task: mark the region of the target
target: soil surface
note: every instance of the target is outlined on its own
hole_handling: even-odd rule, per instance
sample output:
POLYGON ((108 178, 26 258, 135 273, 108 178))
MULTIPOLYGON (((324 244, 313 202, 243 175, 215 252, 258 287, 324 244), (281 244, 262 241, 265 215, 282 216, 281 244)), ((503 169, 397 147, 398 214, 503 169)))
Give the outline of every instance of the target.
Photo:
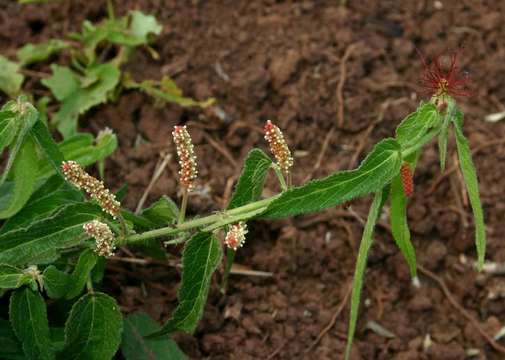
MULTIPOLYGON (((130 186, 124 204, 134 210, 151 177, 161 151, 174 152, 170 134, 174 125, 187 123, 196 145, 200 174, 197 191, 190 201, 189 213, 202 214, 224 207, 246 153, 254 146, 266 149, 261 130, 265 120, 272 119, 282 128, 295 155, 294 184, 356 166, 376 141, 392 135, 400 120, 419 104, 417 83, 423 67, 416 48, 428 57, 462 48, 461 65, 472 79, 474 96, 459 100, 467 118, 465 130, 475 153, 487 226, 489 261, 505 262, 503 177, 505 173, 505 122, 485 122, 485 115, 505 111, 505 54, 504 1, 403 1, 348 1, 345 7, 334 1, 180 1, 142 0, 116 2, 119 15, 134 8, 156 15, 165 28, 153 46, 161 58, 154 61, 146 50, 139 50, 126 69, 138 80, 171 76, 187 95, 200 99, 215 97, 217 106, 209 110, 183 109, 174 105, 157 106, 150 97, 133 91, 123 93, 116 102, 97 107, 80 119, 82 129, 96 133, 106 125, 118 133, 121 146, 107 162, 107 182, 115 190, 125 183, 130 186)), ((464 359, 474 350, 476 359, 504 359, 505 355, 493 349, 460 310, 466 311, 492 338, 505 324, 505 278, 474 271, 474 231, 469 203, 458 170, 440 178, 436 144, 431 144, 421 158, 415 176, 415 192, 409 206, 409 218, 419 263, 423 267, 420 290, 413 288, 405 262, 393 242, 386 216, 378 227, 366 276, 353 359, 464 359), (451 296, 462 309, 456 309, 430 272, 443 279, 451 296)), ((338 208, 285 221, 251 223, 246 246, 238 252, 237 263, 249 269, 273 273, 270 277, 232 275, 226 297, 213 285, 203 319, 194 335, 176 334, 175 339, 192 359, 339 359, 346 344, 348 305, 336 318, 335 323, 317 344, 311 345, 333 317, 349 288, 362 229, 370 198, 353 202, 350 209, 338 208)), ((0 5, 0 53, 10 56, 25 42, 38 42, 78 30, 83 19, 98 21, 106 16, 105 1, 64 1, 60 4, 20 5, 13 1, 1 0, 0 5)), ((152 262, 142 266, 112 260, 108 265, 104 290, 116 296, 124 312, 144 310, 159 321, 166 320, 175 306, 180 268, 152 262)), ((147 205, 165 193, 177 200, 177 164, 173 159, 147 198, 147 205)), ((27 85, 39 96, 48 90, 30 80, 27 85)), ((273 178, 268 181, 265 196, 279 191, 273 178)), ((454 164, 454 145, 450 143, 449 171, 454 164)), ((35 66, 36 71, 49 72, 48 63, 35 66)), ((178 249, 171 255, 177 264, 178 249)))

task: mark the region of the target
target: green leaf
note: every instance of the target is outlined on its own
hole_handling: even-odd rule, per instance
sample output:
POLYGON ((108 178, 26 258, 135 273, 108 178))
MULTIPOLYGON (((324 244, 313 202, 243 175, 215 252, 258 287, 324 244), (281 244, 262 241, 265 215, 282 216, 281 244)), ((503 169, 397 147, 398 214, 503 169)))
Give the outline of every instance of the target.
POLYGON ((0 110, 0 155, 4 151, 5 147, 9 146, 13 141, 17 133, 19 123, 16 120, 16 115, 13 111, 5 110, 0 110))
POLYGON ((21 90, 21 86, 24 80, 24 76, 19 73, 20 65, 16 63, 11 61, 4 57, 0 55, 0 91, 5 93, 11 97, 14 97, 19 94, 21 90))
POLYGON ((123 328, 122 318, 119 307, 113 298, 103 293, 97 292, 87 294, 80 298, 73 306, 65 326, 65 347, 59 358, 63 360, 74 360, 78 359, 87 360, 107 360, 112 358, 118 349, 121 339, 122 328, 123 328))
POLYGON ((447 152, 448 134, 448 130, 449 126, 457 108, 454 100, 448 101, 448 105, 442 124, 440 133, 438 137, 438 144, 440 160, 440 166, 442 171, 444 171, 446 162, 447 152))
POLYGON ((52 262, 60 256, 60 251, 80 245, 83 241, 83 232, 82 228, 83 224, 97 218, 102 216, 101 209, 96 205, 89 203, 79 203, 65 206, 50 216, 33 222, 25 227, 6 232, 0 235, 0 263, 15 265, 23 265, 27 264, 31 265, 44 264, 52 262))
POLYGON ((9 360, 26 360, 26 358, 23 354, 22 348, 13 330, 9 321, 0 318, 0 359, 9 360))
POLYGON ((69 46, 65 41, 58 39, 51 39, 46 42, 37 44, 33 44, 29 43, 25 45, 17 51, 17 57, 22 67, 33 63, 43 61, 47 59, 54 54, 60 51, 69 47, 69 46))
POLYGON ((417 278, 417 267, 415 250, 411 242, 411 237, 407 219, 407 198, 405 195, 402 184, 401 176, 397 175, 393 180, 391 187, 390 200, 391 198, 390 221, 394 240, 401 251, 408 264, 412 278, 417 278))
POLYGON ((149 39, 150 34, 157 35, 161 34, 162 29, 162 25, 158 23, 155 17, 151 15, 147 15, 139 11, 135 10, 130 12, 131 22, 130 26, 131 32, 134 36, 141 40, 143 43, 147 44, 149 39))
POLYGON ((67 292, 72 281, 72 277, 68 274, 64 272, 57 269, 54 265, 50 265, 44 270, 43 275, 43 284, 48 296, 53 299, 58 299, 63 297, 67 292))
POLYGON ((25 141, 26 136, 28 135, 30 130, 37 120, 38 116, 37 110, 28 102, 26 101, 24 97, 20 97, 15 101, 10 101, 2 107, 2 112, 5 111, 15 113, 15 121, 17 124, 18 129, 16 132, 16 140, 10 145, 9 157, 7 163, 4 168, 4 172, 0 178, 0 186, 3 185, 8 176, 18 154, 25 141))
POLYGON ((13 216, 6 220, 0 230, 0 234, 10 231, 18 227, 27 225, 38 219, 46 217, 59 208, 64 205, 78 202, 82 202, 84 198, 82 193, 74 187, 69 184, 62 178, 56 175, 49 179, 33 193, 29 200, 22 209, 13 216))
POLYGON ((262 151, 258 149, 252 149, 249 153, 245 161, 244 168, 235 189, 229 204, 227 209, 231 209, 242 206, 259 199, 263 190, 267 174, 272 162, 270 158, 262 151))
POLYGON ((179 304, 172 315, 171 319, 166 322, 162 329, 150 335, 151 337, 155 337, 167 334, 178 330, 192 333, 196 328, 198 322, 202 316, 210 285, 212 275, 220 262, 222 255, 222 250, 218 239, 211 233, 201 232, 191 238, 186 244, 183 254, 182 261, 183 265, 182 282, 178 294, 179 304))
POLYGON ((439 125, 441 120, 439 113, 435 105, 429 102, 421 105, 417 110, 406 117, 400 124, 396 130, 396 139, 401 146, 402 149, 406 149, 415 145, 427 134, 429 130, 439 125))
MULTIPOLYGON (((48 130, 45 124, 40 121, 37 121, 31 130, 33 137, 36 141, 42 151, 46 156, 48 162, 47 166, 52 167, 55 172, 59 174, 63 177, 60 167, 63 161, 65 160, 63 155, 48 130)), ((42 167, 41 173, 45 167, 42 167)), ((44 172, 49 173, 49 171, 47 170, 44 172)))
POLYGON ((318 211, 338 205, 357 197, 380 190, 391 181, 399 171, 401 163, 400 145, 393 139, 384 139, 376 145, 360 166, 354 170, 338 172, 323 179, 312 181, 302 186, 291 189, 281 194, 278 198, 271 202, 264 213, 259 216, 263 218, 280 218, 318 211))
POLYGON ((368 254, 373 242, 373 236, 374 228, 383 204, 383 194, 381 190, 375 194, 368 216, 362 236, 357 258, 352 286, 351 307, 348 333, 348 337, 345 355, 345 360, 349 359, 356 327, 358 315, 361 293, 364 275, 366 268, 368 254))
POLYGON ((168 224, 172 224, 176 222, 178 216, 179 210, 177 206, 173 201, 173 200, 166 196, 163 196, 159 199, 149 207, 145 209, 141 212, 141 215, 151 221, 158 226, 165 226, 168 224))
POLYGON ((78 115, 82 114, 94 106, 106 102, 108 94, 116 88, 120 78, 120 72, 118 68, 110 64, 99 64, 88 69, 85 75, 81 80, 74 72, 68 68, 53 64, 51 68, 53 72, 53 76, 47 79, 42 80, 43 84, 50 89, 55 96, 62 104, 59 110, 52 120, 58 127, 58 129, 66 138, 76 133, 78 115))
POLYGON ((185 360, 186 356, 182 352, 174 341, 167 336, 157 339, 149 339, 144 336, 160 330, 160 326, 146 314, 141 312, 130 314, 130 315, 124 319, 124 329, 121 350, 126 360, 136 360, 140 359, 147 360, 185 360))
POLYGON ((14 185, 6 201, 2 202, 0 205, 0 219, 5 219, 10 217, 17 213, 26 203, 33 192, 36 178, 36 173, 39 163, 35 144, 32 138, 28 135, 17 153, 12 167, 11 174, 14 185))
POLYGON ((478 268, 481 269, 484 263, 486 248, 486 238, 484 218, 479 192, 477 173, 473 162, 471 152, 468 141, 464 135, 463 130, 463 114, 458 110, 453 118, 458 155, 461 169, 473 212, 475 225, 475 241, 478 258, 478 268))
POLYGON ((32 282, 32 276, 24 272, 23 270, 13 266, 4 264, 0 264, 0 289, 14 289, 32 282))
POLYGON ((191 107, 195 106, 205 108, 211 105, 216 101, 213 97, 203 101, 199 101, 183 96, 182 91, 171 78, 164 76, 161 81, 147 80, 143 81, 140 83, 135 82, 131 77, 125 75, 123 79, 123 85, 129 89, 137 89, 142 91, 160 101, 178 104, 179 106, 186 107, 191 107))
POLYGON ((82 291, 91 272, 95 265, 97 261, 97 255, 91 250, 87 249, 81 253, 77 264, 71 276, 71 282, 69 288, 65 297, 67 299, 71 299, 79 295, 82 291))
POLYGON ((54 354, 51 349, 51 343, 49 333, 49 327, 47 317, 46 305, 41 295, 37 292, 35 292, 29 288, 25 288, 14 291, 11 297, 9 310, 10 316, 10 321, 14 331, 21 342, 25 356, 29 359, 39 360, 54 359, 54 354))

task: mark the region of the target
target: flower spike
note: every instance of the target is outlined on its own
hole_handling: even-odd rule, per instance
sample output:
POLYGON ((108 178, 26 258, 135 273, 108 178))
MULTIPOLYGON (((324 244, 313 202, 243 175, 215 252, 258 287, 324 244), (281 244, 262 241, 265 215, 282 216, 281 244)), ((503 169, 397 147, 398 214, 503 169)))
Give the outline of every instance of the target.
POLYGON ((269 144, 271 151, 275 158, 280 168, 288 174, 289 170, 293 165, 293 159, 291 153, 282 133, 280 129, 269 120, 268 120, 264 127, 265 138, 269 144))
POLYGON ((193 189, 194 185, 194 181, 197 177, 198 173, 197 168, 197 160, 194 154, 194 146, 191 138, 185 126, 175 126, 172 134, 176 147, 179 160, 180 170, 179 172, 181 185, 189 191, 193 189))
POLYGON ((113 233, 110 229, 108 225, 97 220, 94 220, 83 225, 83 228, 86 234, 94 238, 96 243, 95 252, 100 256, 109 257, 114 254, 115 246, 115 237, 113 233))
POLYGON ((105 187, 103 182, 86 173, 82 167, 74 161, 64 161, 61 166, 61 168, 66 180, 75 186, 79 189, 83 189, 90 197, 98 202, 103 211, 109 213, 112 217, 116 218, 120 216, 120 204, 116 199, 114 194, 113 194, 105 187))
POLYGON ((472 94, 468 87, 469 83, 469 78, 464 74, 462 74, 458 64, 458 52, 457 52, 450 55, 450 64, 444 64, 441 59, 441 55, 437 57, 430 63, 427 62, 421 53, 419 53, 424 66, 424 70, 421 76, 420 81, 423 91, 426 95, 433 96, 438 98, 446 96, 461 97, 470 97, 472 94))
POLYGON ((240 247, 242 247, 245 241, 245 236, 247 233, 247 226, 244 222, 240 222, 231 226, 227 233, 224 241, 227 246, 232 249, 236 251, 240 247))

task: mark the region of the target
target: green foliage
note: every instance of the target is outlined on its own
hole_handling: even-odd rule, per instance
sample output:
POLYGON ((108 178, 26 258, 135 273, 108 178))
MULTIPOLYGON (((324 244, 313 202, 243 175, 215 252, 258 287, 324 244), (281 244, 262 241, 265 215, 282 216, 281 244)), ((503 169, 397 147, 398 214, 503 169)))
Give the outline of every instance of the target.
POLYGON ((338 172, 323 179, 312 181, 299 187, 288 190, 270 204, 261 216, 263 218, 280 218, 318 211, 341 204, 352 199, 374 192, 388 184, 399 171, 402 159, 398 142, 393 139, 385 139, 377 144, 358 169, 338 172))
POLYGON ((13 329, 22 346, 24 354, 28 359, 39 360, 50 360, 55 358, 51 345, 47 315, 46 305, 41 295, 27 287, 17 290, 12 293, 9 310, 10 316, 10 321, 13 329))
POLYGON ((68 360, 86 359, 87 360, 102 360, 111 359, 119 348, 123 326, 122 317, 117 304, 115 300, 106 294, 96 292, 83 295, 73 306, 65 326, 65 347, 58 358, 68 360))
POLYGON ((51 121, 66 138, 76 133, 78 116, 99 104, 106 102, 108 97, 119 83, 120 75, 118 68, 110 64, 101 64, 88 68, 81 77, 69 68, 54 64, 51 67, 53 73, 52 77, 42 80, 42 84, 49 88, 57 99, 62 103, 60 109, 51 121))
POLYGON ((204 233, 202 232, 192 237, 187 243, 184 249, 182 259, 183 265, 182 282, 178 294, 179 304, 171 317, 161 330, 157 331, 151 335, 151 337, 164 335, 172 332, 178 330, 192 333, 196 328, 198 322, 201 318, 206 301, 212 275, 219 263, 222 257, 222 250, 219 242, 212 233, 204 233))
POLYGON ((92 250, 86 249, 88 250, 83 251, 79 257, 77 265, 76 265, 72 274, 68 289, 65 296, 66 299, 71 299, 79 295, 82 291, 87 281, 92 270, 96 264, 97 260, 97 256, 92 250))
POLYGON ((23 354, 22 348, 8 320, 0 319, 0 358, 7 360, 25 360, 26 358, 23 354))
POLYGON ((164 76, 161 81, 150 80, 146 80, 139 83, 135 82, 130 76, 125 76, 123 80, 123 85, 128 89, 138 89, 163 102, 174 103, 184 107, 191 107, 196 106, 204 108, 212 105, 216 100, 212 98, 203 101, 199 101, 183 96, 182 90, 176 85, 174 81, 167 76, 164 76))
POLYGON ((72 280, 72 277, 68 274, 64 272, 57 269, 54 265, 50 265, 44 270, 43 277, 43 284, 48 296, 53 299, 58 299, 63 297, 67 292, 69 287, 72 280))
POLYGON ((390 202, 391 200, 390 217, 391 227, 394 240, 401 251, 408 264, 412 278, 417 277, 417 267, 415 250, 411 242, 411 237, 407 219, 407 198, 403 190, 402 181, 400 175, 397 175, 393 180, 391 185, 390 202))
POLYGON ((5 93, 11 97, 14 97, 20 93, 21 87, 24 80, 24 76, 19 72, 20 68, 19 64, 15 63, 0 55, 0 91, 5 93))
POLYGON ((101 216, 101 209, 94 204, 86 203, 77 203, 63 206, 60 210, 45 218, 34 221, 28 226, 6 232, 0 235, 0 263, 15 265, 21 265, 28 264, 32 265, 41 264, 47 264, 52 262, 59 258, 61 251, 67 250, 83 243, 83 236, 82 225, 87 222, 101 216))
POLYGON ((264 152, 259 149, 252 149, 249 153, 245 161, 243 170, 230 201, 228 205, 228 209, 232 209, 249 203, 257 200, 261 196, 266 178, 267 173, 272 164, 271 160, 264 152))
POLYGON ((33 277, 28 273, 16 267, 9 265, 4 264, 0 264, 0 289, 14 289, 19 287, 33 282, 33 277))
POLYGON ((175 223, 177 220, 179 210, 176 204, 167 196, 163 196, 149 207, 143 210, 141 214, 142 216, 158 226, 164 226, 175 223))
POLYGON ((62 50, 69 48, 69 44, 59 39, 51 39, 46 42, 38 44, 29 44, 31 43, 25 45, 17 51, 17 57, 21 66, 26 66, 38 62, 46 60, 52 55, 57 53, 62 50))
POLYGON ((472 159, 471 152, 468 142, 463 132, 463 114, 458 110, 453 118, 459 162, 473 212, 475 225, 475 241, 478 258, 478 268, 481 269, 484 263, 486 248, 486 237, 483 211, 479 193, 478 180, 474 163, 472 159))
POLYGON ((357 322, 362 286, 369 251, 372 245, 374 228, 382 207, 384 193, 380 191, 375 194, 373 202, 370 208, 369 214, 366 222, 358 252, 355 269, 352 287, 351 306, 348 335, 348 340, 346 349, 345 358, 348 359, 352 348, 352 344, 357 322))
POLYGON ((186 356, 181 351, 173 340, 166 336, 155 339, 146 338, 146 336, 160 330, 160 326, 151 318, 145 313, 138 312, 129 315, 124 320, 124 326, 121 350, 124 357, 128 360, 136 360, 140 359, 151 360, 185 360, 186 356))
POLYGON ((401 146, 402 150, 404 150, 416 146, 429 131, 431 129, 440 125, 440 116, 436 107, 432 102, 422 104, 416 111, 407 116, 405 120, 400 124, 396 130, 396 139, 401 146))

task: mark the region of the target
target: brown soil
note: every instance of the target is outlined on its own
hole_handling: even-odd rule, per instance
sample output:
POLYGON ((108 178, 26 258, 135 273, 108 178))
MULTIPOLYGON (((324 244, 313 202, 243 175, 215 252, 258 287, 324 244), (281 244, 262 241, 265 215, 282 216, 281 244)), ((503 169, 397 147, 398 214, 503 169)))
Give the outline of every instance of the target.
MULTIPOLYGON (((153 47, 162 55, 159 61, 152 60, 146 51, 139 51, 127 69, 138 79, 159 78, 165 73, 173 77, 187 95, 200 99, 216 97, 219 111, 184 110, 170 105, 157 108, 149 97, 132 91, 122 94, 117 103, 101 106, 81 119, 81 126, 94 132, 108 125, 119 134, 120 148, 108 161, 108 183, 117 188, 126 181, 130 187, 125 203, 133 210, 150 178, 161 150, 173 151, 170 134, 173 125, 187 123, 196 142, 201 172, 198 194, 191 200, 190 211, 198 214, 221 208, 229 196, 230 187, 239 174, 241 161, 253 146, 265 147, 260 128, 267 118, 274 119, 284 131, 292 148, 296 150, 294 181, 300 184, 313 168, 327 134, 331 135, 320 166, 312 174, 314 178, 354 166, 378 139, 392 135, 400 119, 417 106, 416 83, 422 67, 416 48, 429 56, 464 45, 461 66, 471 72, 475 95, 460 102, 467 118, 466 130, 473 149, 482 149, 475 155, 487 223, 489 260, 503 262, 505 258, 503 211, 505 200, 501 179, 505 173, 505 143, 482 148, 483 144, 505 137, 505 122, 492 124, 484 121, 484 115, 505 110, 505 92, 501 77, 505 71, 504 2, 450 1, 408 1, 399 6, 393 1, 349 1, 345 8, 332 1, 178 1, 140 0, 118 2, 118 14, 134 7, 157 15, 165 29, 153 47), (338 127, 339 85, 345 102, 343 127, 338 127), (148 141, 136 146, 140 137, 148 141)), ((348 290, 362 227, 360 218, 366 217, 369 198, 352 204, 353 213, 341 208, 285 221, 252 223, 246 246, 238 253, 237 262, 252 269, 273 272, 270 278, 233 275, 227 296, 222 297, 214 286, 203 319, 194 336, 178 334, 174 337, 187 354, 196 359, 336 359, 344 350, 348 316, 348 306, 338 317, 335 324, 307 356, 306 351, 331 318, 348 290)), ((370 256, 353 359, 463 359, 470 348, 480 349, 479 359, 501 359, 505 356, 492 349, 463 315, 453 308, 437 283, 421 274, 422 286, 418 291, 411 286, 407 267, 394 244, 384 218, 370 256), (392 339, 381 336, 366 326, 372 320, 397 335, 392 339), (423 351, 423 342, 429 334, 432 346, 423 351)), ((415 175, 416 189, 408 212, 420 265, 442 277, 455 300, 492 336, 504 325, 505 303, 501 297, 490 299, 489 294, 505 287, 505 279, 477 273, 462 260, 465 255, 470 263, 474 259, 472 215, 457 172, 445 177, 430 194, 430 190, 440 173, 435 145, 428 146, 415 175)), ((21 6, 6 0, 0 2, 0 53, 12 55, 17 47, 27 42, 36 42, 77 30, 83 19, 98 20, 106 14, 104 1, 65 1, 61 4, 21 6)), ((108 267, 105 290, 117 296, 124 311, 145 310, 158 320, 165 320, 175 306, 179 269, 153 264, 141 266, 112 261, 108 267)), ((165 194, 176 198, 176 164, 174 160, 151 192, 148 203, 165 194)), ((271 178, 265 193, 278 191, 271 178)), ((40 71, 48 71, 47 64, 36 67, 40 71)), ((36 84, 38 94, 46 90, 36 84)))

